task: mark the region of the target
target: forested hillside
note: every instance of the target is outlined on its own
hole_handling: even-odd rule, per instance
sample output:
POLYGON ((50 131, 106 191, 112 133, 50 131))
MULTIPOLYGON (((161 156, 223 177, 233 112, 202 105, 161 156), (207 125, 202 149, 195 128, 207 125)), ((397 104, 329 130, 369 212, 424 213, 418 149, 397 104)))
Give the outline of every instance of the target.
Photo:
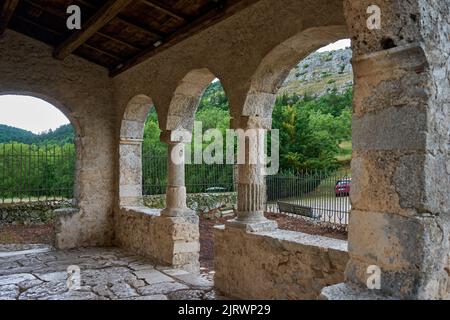
POLYGON ((17 142, 27 144, 54 144, 63 145, 67 143, 72 143, 74 138, 74 134, 73 127, 69 124, 60 127, 54 130, 50 130, 46 132, 39 134, 35 134, 29 131, 4 125, 0 125, 0 143, 17 142))

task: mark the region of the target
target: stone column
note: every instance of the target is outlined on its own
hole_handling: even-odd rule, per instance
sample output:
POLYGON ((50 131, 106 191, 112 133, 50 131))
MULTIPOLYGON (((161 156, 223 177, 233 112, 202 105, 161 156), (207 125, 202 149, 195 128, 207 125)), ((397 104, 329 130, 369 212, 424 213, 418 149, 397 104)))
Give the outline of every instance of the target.
POLYGON ((119 189, 120 206, 127 206, 138 207, 143 206, 142 187, 142 139, 126 139, 122 138, 119 146, 120 158, 120 166, 119 189))
POLYGON ((167 162, 168 174, 168 183, 166 193, 166 207, 161 214, 168 217, 173 217, 194 216, 195 214, 193 211, 187 208, 186 201, 185 172, 185 151, 184 153, 185 148, 184 144, 189 141, 183 139, 176 141, 171 137, 173 132, 166 132, 161 135, 162 141, 168 144, 168 158, 167 162))
POLYGON ((273 230, 277 228, 276 222, 265 218, 264 213, 266 201, 265 169, 264 158, 264 135, 266 131, 263 127, 259 126, 260 122, 255 119, 251 121, 246 120, 247 124, 244 129, 238 130, 238 143, 240 143, 238 158, 238 171, 237 178, 238 182, 237 186, 238 198, 237 218, 227 222, 227 226, 244 229, 251 232, 266 231, 273 230))
POLYGON ((346 284, 325 289, 322 294, 327 298, 362 298, 368 295, 412 299, 441 299, 449 295, 449 271, 450 181, 450 152, 449 148, 450 98, 449 67, 450 55, 448 3, 409 1, 375 1, 381 10, 381 29, 367 29, 366 10, 373 2, 365 1, 346 1, 345 6, 349 27, 353 41, 353 63, 355 75, 353 130, 352 186, 351 195, 352 209, 349 228, 349 249, 350 259, 346 271, 346 284))

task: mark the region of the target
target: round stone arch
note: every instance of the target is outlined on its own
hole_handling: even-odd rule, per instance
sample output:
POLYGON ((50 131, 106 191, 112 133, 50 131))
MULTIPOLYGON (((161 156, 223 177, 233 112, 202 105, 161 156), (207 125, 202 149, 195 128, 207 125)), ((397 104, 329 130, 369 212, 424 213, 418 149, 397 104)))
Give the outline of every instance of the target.
POLYGON ((240 117, 233 125, 233 127, 246 127, 249 119, 257 119, 258 125, 270 129, 272 111, 275 101, 277 92, 288 75, 291 70, 303 59, 316 50, 329 44, 342 39, 348 38, 347 26, 336 25, 338 26, 326 26, 307 29, 288 39, 279 44, 264 57, 251 79, 250 87, 247 94, 245 102, 240 111, 240 117))
POLYGON ((146 95, 141 94, 132 98, 128 103, 121 121, 119 148, 119 201, 121 206, 132 206, 136 207, 143 206, 142 193, 142 146, 145 124, 149 111, 154 105, 152 99, 146 95))
POLYGON ((79 121, 74 115, 72 109, 68 106, 62 103, 58 100, 52 97, 39 93, 30 91, 16 90, 8 90, 4 91, 0 91, 0 96, 10 95, 19 96, 24 96, 36 98, 44 101, 50 104, 57 109, 62 112, 69 121, 74 130, 75 136, 74 140, 76 157, 75 161, 75 165, 74 184, 72 205, 77 206, 79 202, 80 198, 80 178, 82 147, 82 139, 83 135, 82 128, 79 121))
POLYGON ((205 90, 212 81, 217 78, 207 67, 190 71, 180 82, 177 87, 170 103, 165 124, 165 130, 170 131, 179 130, 183 129, 192 132, 195 115, 199 102, 205 90))

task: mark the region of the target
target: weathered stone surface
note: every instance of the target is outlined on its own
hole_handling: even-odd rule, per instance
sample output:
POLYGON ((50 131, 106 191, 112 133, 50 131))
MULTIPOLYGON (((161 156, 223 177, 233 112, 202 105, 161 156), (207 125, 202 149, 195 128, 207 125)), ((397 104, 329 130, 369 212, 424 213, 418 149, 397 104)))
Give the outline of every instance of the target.
POLYGON ((321 300, 379 300, 398 300, 394 298, 384 295, 382 295, 380 291, 376 290, 367 290, 356 287, 352 287, 348 285, 342 283, 331 286, 323 288, 321 294, 319 298, 321 300))
MULTIPOLYGON (((349 235, 349 246, 350 260, 346 270, 346 285, 356 285, 363 289, 368 278, 367 267, 374 264, 381 269, 381 285, 380 296, 395 296, 405 299, 442 299, 449 295, 449 272, 449 222, 448 213, 450 200, 448 196, 449 180, 448 170, 449 144, 449 95, 450 91, 449 42, 441 37, 449 30, 448 18, 450 14, 448 6, 441 3, 434 5, 415 0, 407 2, 393 1, 378 3, 382 12, 383 27, 377 33, 365 28, 366 20, 362 14, 367 8, 369 1, 353 1, 346 0, 344 4, 354 55, 353 62, 355 74, 354 123, 353 137, 355 151, 352 163, 352 191, 351 198, 353 210, 350 216, 349 235)), ((336 290, 334 297, 347 293, 353 298, 357 295, 349 290, 336 290)), ((361 297, 370 296, 360 292, 361 297)))
POLYGON ((199 252, 199 239, 198 218, 194 221, 190 221, 182 217, 164 217, 159 215, 159 210, 144 208, 139 208, 127 207, 121 209, 116 219, 116 243, 122 247, 148 258, 156 263, 184 269, 195 272, 199 270, 198 258, 199 252))
POLYGON ((227 296, 248 299, 316 299, 319 295, 322 288, 329 285, 339 283, 344 280, 344 271, 348 260, 347 245, 345 241, 280 230, 270 232, 248 233, 234 228, 216 229, 214 231, 215 251, 215 289, 227 296))
POLYGON ((185 290, 189 289, 189 287, 181 283, 173 282, 158 282, 160 283, 156 283, 143 287, 139 288, 139 290, 138 290, 141 295, 148 296, 156 295, 161 294, 167 294, 176 291, 181 290, 185 290))
POLYGON ((16 300, 19 295, 20 292, 19 287, 13 284, 10 284, 6 285, 0 285, 0 300, 16 300))
POLYGON ((22 273, 21 275, 20 273, 18 274, 10 275, 0 276, 0 285, 18 284, 19 283, 23 281, 32 280, 36 279, 33 275, 29 274, 22 273))
POLYGON ((200 290, 181 290, 169 294, 168 296, 169 300, 203 300, 203 299, 205 292, 200 290))
POLYGON ((172 281, 172 278, 156 270, 152 269, 150 270, 143 270, 135 272, 135 275, 140 279, 145 280, 146 283, 150 284, 154 284, 162 282, 168 282, 172 281))
POLYGON ((74 127, 77 147, 77 160, 75 172, 75 201, 80 210, 70 219, 72 223, 64 223, 64 238, 69 239, 65 243, 65 247, 105 245, 111 245, 113 232, 112 215, 115 196, 115 146, 117 142, 115 138, 115 112, 111 107, 113 100, 113 86, 106 70, 78 57, 70 56, 63 62, 55 60, 52 56, 53 48, 40 42, 32 40, 9 29, 0 40, 1 59, 0 64, 0 94, 24 94, 41 98, 54 105, 66 115, 74 127))
MULTIPOLYGON (((76 250, 58 251, 20 256, 9 257, 4 259, 14 259, 8 263, 19 261, 33 261, 35 270, 46 270, 45 273, 8 274, 0 276, 0 300, 12 299, 29 300, 161 300, 167 300, 167 295, 184 290, 186 294, 182 295, 185 299, 203 297, 205 293, 212 289, 212 283, 206 285, 198 274, 192 275, 181 269, 171 269, 166 266, 154 266, 144 259, 130 255, 123 251, 113 248, 85 248, 76 250), (88 260, 88 264, 80 265, 80 273, 81 287, 69 289, 67 285, 67 270, 62 268, 82 262, 86 263, 88 260), (183 277, 184 281, 176 278, 183 277), (191 289, 195 293, 190 295, 191 289)), ((4 263, 0 258, 0 263, 4 263)))

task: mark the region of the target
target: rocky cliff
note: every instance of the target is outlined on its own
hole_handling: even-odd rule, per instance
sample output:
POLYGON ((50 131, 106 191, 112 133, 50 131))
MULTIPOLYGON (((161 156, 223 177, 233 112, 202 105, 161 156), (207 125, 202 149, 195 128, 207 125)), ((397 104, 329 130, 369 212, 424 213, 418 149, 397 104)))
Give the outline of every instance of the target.
POLYGON ((279 92, 281 94, 285 93, 290 94, 296 93, 301 95, 306 94, 310 94, 316 96, 320 96, 324 94, 328 91, 336 88, 338 92, 342 92, 353 86, 353 72, 351 62, 352 52, 350 48, 319 53, 318 51, 310 55, 299 63, 290 73, 286 79, 279 92))

